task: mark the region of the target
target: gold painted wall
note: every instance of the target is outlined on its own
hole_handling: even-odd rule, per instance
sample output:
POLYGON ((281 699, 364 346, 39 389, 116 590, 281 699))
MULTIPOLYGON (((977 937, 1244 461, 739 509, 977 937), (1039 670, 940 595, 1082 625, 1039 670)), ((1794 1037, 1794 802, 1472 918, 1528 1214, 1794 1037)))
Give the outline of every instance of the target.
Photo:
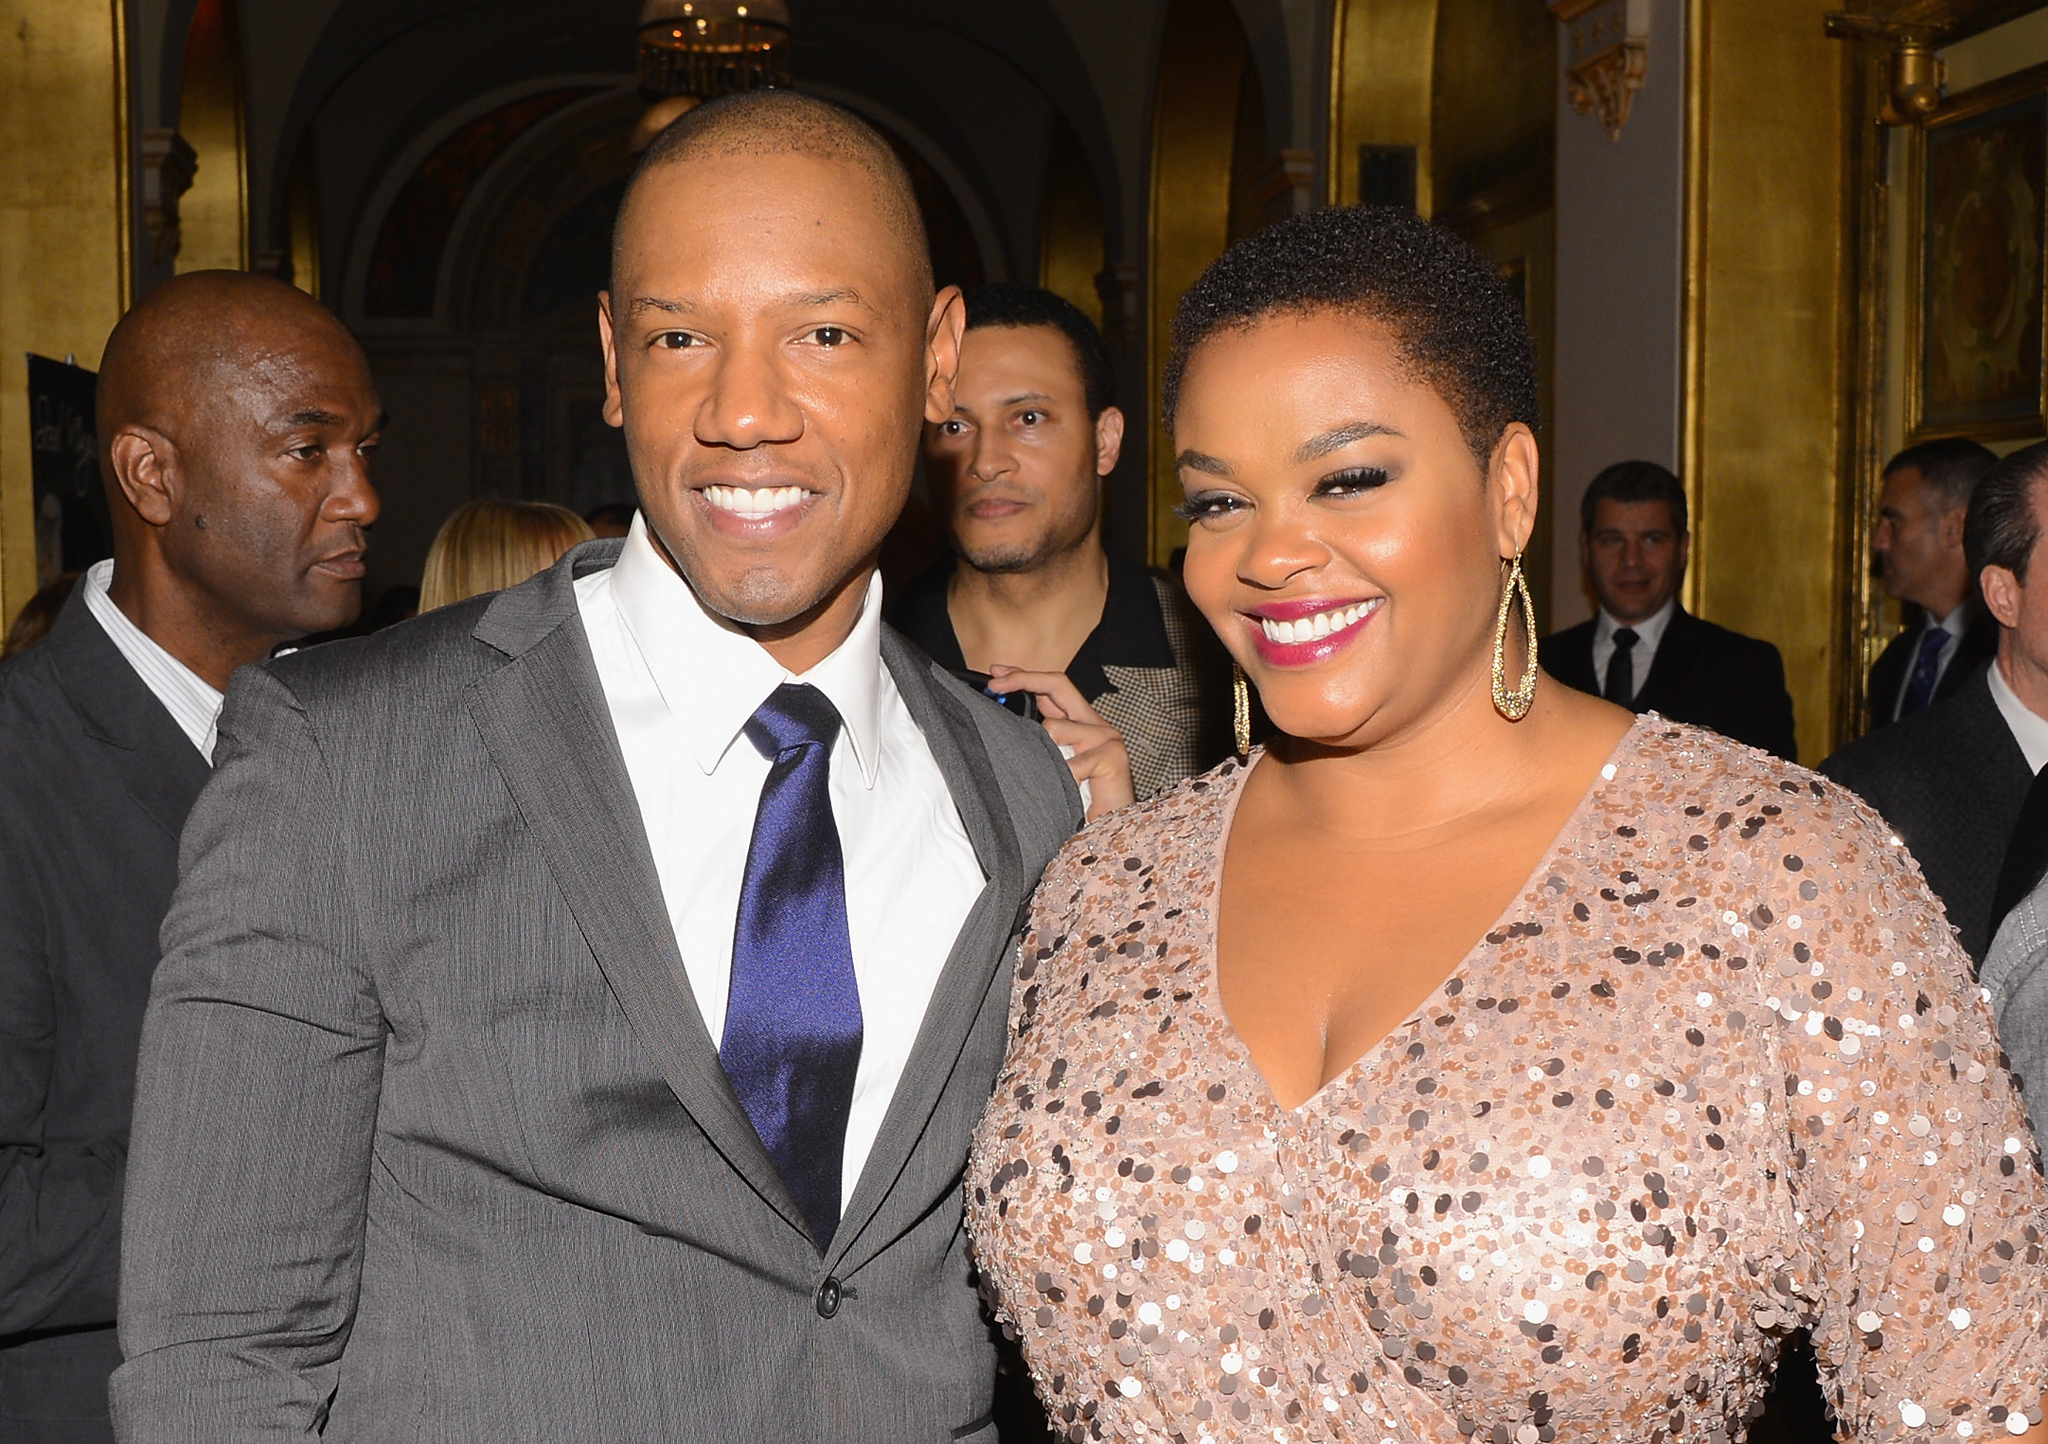
POLYGON ((60 358, 74 353, 80 365, 96 369, 104 339, 126 306, 131 279, 125 9, 124 0, 0 0, 0 236, 0 613, 10 619, 36 588, 25 352, 60 358))
POLYGON ((193 184, 180 201, 181 241, 175 268, 178 273, 207 269, 248 269, 246 150, 241 56, 234 0, 201 0, 190 26, 184 60, 179 129, 198 155, 193 184))
POLYGON ((291 281, 317 300, 321 293, 321 217, 318 181, 310 132, 296 155, 287 182, 287 219, 291 281))
POLYGON ((1336 0, 1332 41, 1333 82, 1330 88, 1328 191, 1332 204, 1354 204, 1358 199, 1358 146, 1367 144, 1417 147, 1417 208, 1422 215, 1433 215, 1431 130, 1438 0, 1336 0))
POLYGON ((1837 673, 1846 656, 1838 607, 1848 591, 1843 537, 1848 459, 1843 411, 1850 390, 1847 144, 1845 55, 1822 30, 1832 0, 1720 0, 1688 6, 1687 245, 1681 471, 1694 486, 1694 547, 1687 602, 1711 620, 1777 644, 1784 657, 1798 722, 1801 759, 1811 764, 1827 754, 1841 735, 1837 673))
POLYGON ((1243 32, 1227 0, 1174 0, 1165 21, 1156 84, 1149 250, 1148 375, 1151 389, 1150 502, 1147 548, 1151 564, 1166 565, 1173 551, 1185 543, 1186 525, 1171 511, 1181 498, 1170 437, 1164 432, 1162 380, 1174 311, 1183 292, 1225 248, 1229 239, 1235 141, 1241 86, 1256 86, 1243 32))

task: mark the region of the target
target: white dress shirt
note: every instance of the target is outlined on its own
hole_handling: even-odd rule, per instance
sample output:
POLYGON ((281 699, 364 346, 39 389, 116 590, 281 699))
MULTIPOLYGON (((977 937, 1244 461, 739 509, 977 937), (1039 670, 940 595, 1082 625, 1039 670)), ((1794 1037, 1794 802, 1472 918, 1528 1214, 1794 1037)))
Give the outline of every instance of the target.
POLYGON ((636 516, 616 566, 576 580, 578 605, 641 815, 690 988, 715 1045, 722 1040, 737 912, 754 820, 771 764, 742 733, 753 713, 781 684, 800 679, 829 697, 845 723, 830 756, 830 793, 844 857, 847 919, 864 1032, 843 1156, 842 1204, 850 1198, 915 1042, 938 977, 986 880, 941 771, 887 671, 880 652, 881 582, 873 579, 853 631, 836 651, 798 678, 729 622, 712 614, 655 549, 636 516))
MULTIPOLYGON (((1632 625, 1638 639, 1631 651, 1633 690, 1629 702, 1640 692, 1648 676, 1662 637, 1677 607, 1675 596, 1657 612, 1642 622, 1632 625)), ((1607 669, 1615 651, 1614 635, 1623 625, 1603 609, 1598 612, 1592 648, 1595 683, 1604 696, 1607 669)))
POLYGON ((1995 703, 2020 748, 2031 771, 2038 774, 2048 762, 2048 720, 2030 710, 2013 689, 2005 677, 2002 662, 1995 660, 1988 669, 1990 690, 1995 703))
POLYGON ((1965 601, 1945 617, 1936 620, 1930 614, 1914 637, 1904 673, 1891 705, 1892 719, 1897 720, 1906 697, 1911 688, 1920 647, 1924 645, 1928 631, 1937 630, 1945 631, 1951 638, 1937 662, 1933 690, 1938 691, 1943 677, 1958 653, 1965 635, 1969 603, 1965 601))
POLYGON ((147 635, 121 611, 108 594, 115 564, 109 558, 90 566, 79 582, 88 609, 132 668, 210 765, 217 740, 217 724, 225 697, 147 635))

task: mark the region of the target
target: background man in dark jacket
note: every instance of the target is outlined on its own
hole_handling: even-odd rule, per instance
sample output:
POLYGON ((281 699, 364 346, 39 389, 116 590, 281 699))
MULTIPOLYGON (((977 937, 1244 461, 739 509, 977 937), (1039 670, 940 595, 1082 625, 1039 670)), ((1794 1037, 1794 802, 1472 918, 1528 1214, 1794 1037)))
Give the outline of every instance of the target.
POLYGON ((1669 470, 1648 461, 1627 461, 1605 468, 1590 484, 1582 501, 1582 560, 1600 609, 1596 618, 1545 638, 1539 651, 1542 667, 1560 682, 1642 712, 1655 711, 1674 720, 1701 726, 1788 759, 1796 760, 1793 713, 1777 648, 1690 615, 1676 600, 1689 556, 1688 512, 1683 486, 1669 470))
POLYGON ((2048 853, 2048 796, 2029 796, 2036 777, 2048 763, 2048 585, 2031 564, 2037 555, 2048 470, 2048 443, 2037 443, 1998 462, 1975 486, 1965 529, 1969 568, 1998 630, 1994 660, 1970 669, 1947 698, 1848 745, 1822 764, 1821 771, 1864 797, 1892 825, 1919 864, 1973 960, 1984 963, 2002 913, 2035 886, 2048 853), (2012 874, 2001 900, 2001 873, 2012 874))
POLYGON ((1963 438, 1947 438, 1922 443, 1899 453, 1886 466, 1872 546, 1876 571, 1888 594, 1919 612, 1919 618, 1897 633, 1871 668, 1868 693, 1871 731, 1953 696, 1998 648, 1999 628, 1981 604, 1964 545, 1965 520, 1974 489, 1997 459, 1987 447, 1963 438))
POLYGON ((121 1206, 139 1033, 186 814, 209 775, 215 723, 230 673, 286 641, 355 620, 366 531, 378 511, 365 463, 382 418, 365 359, 345 329, 301 291, 242 273, 199 271, 163 284, 135 307, 109 337, 99 383, 100 457, 114 521, 115 555, 81 577, 49 635, 0 667, 0 1013, 0 1437, 14 1444, 110 1442, 106 1383, 119 1358, 114 1329, 121 1206))

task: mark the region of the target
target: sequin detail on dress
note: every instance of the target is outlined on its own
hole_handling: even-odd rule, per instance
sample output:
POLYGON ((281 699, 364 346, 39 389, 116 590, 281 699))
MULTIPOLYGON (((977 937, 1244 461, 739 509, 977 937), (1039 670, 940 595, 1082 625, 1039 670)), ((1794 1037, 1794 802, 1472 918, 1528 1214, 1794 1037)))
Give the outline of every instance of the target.
POLYGON ((1917 869, 1875 813, 1815 775, 1650 713, 1627 736, 1522 896, 1415 1015, 1298 1110, 1281 1110, 1228 1025, 1213 990, 1212 925, 1219 850, 1246 770, 1232 762, 1078 836, 1045 876, 1019 967, 1010 1053, 967 1171, 968 1208, 985 1289, 1023 1348, 1057 1431, 1080 1439, 1659 1444, 1735 1440, 1759 1406, 1779 1338, 1811 1326, 1836 1417, 1855 1439, 2002 1439, 2027 1430, 2048 1372, 2048 1188, 1979 991, 1917 869))

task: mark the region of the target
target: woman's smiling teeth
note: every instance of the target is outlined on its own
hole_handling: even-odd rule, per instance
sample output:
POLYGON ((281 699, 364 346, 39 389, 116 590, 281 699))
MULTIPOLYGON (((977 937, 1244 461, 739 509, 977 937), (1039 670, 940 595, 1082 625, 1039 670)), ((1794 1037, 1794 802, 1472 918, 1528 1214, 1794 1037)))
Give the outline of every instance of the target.
POLYGON ((1375 598, 1369 601, 1290 621, 1262 617, 1258 619, 1267 640, 1279 644, 1298 644, 1319 640, 1346 629, 1378 609, 1382 599, 1375 598))
POLYGON ((715 508, 743 516, 757 517, 771 515, 799 505, 808 494, 804 488, 792 486, 766 489, 751 489, 723 486, 708 486, 701 492, 708 503, 715 508))

